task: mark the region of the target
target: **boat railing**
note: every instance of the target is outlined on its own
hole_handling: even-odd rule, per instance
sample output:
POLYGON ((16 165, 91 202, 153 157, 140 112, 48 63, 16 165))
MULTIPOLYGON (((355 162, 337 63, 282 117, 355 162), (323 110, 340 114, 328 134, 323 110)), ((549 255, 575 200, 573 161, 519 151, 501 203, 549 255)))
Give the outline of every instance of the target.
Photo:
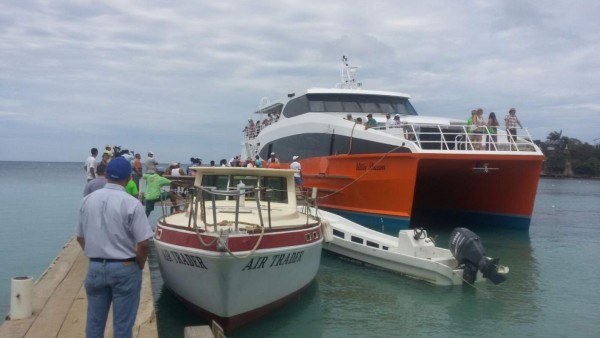
POLYGON ((373 128, 399 137, 415 143, 420 148, 425 150, 460 151, 505 151, 528 152, 536 152, 536 147, 529 132, 526 128, 518 129, 516 135, 511 135, 509 131, 504 130, 497 127, 493 128, 486 126, 479 127, 464 125, 446 125, 424 124, 413 124, 405 123, 395 128, 378 127, 373 128))
POLYGON ((219 224, 217 220, 217 207, 216 203, 219 197, 235 200, 235 207, 234 212, 235 216, 234 225, 234 230, 238 232, 239 226, 239 216, 241 212, 240 208, 245 206, 245 196, 252 194, 256 202, 256 207, 260 224, 259 225, 264 228, 263 211, 264 206, 261 206, 261 196, 267 203, 266 210, 267 216, 268 228, 272 228, 271 215, 271 203, 272 189, 263 187, 257 188, 250 186, 246 186, 243 188, 231 188, 227 190, 221 190, 216 187, 203 186, 198 189, 194 189, 194 192, 189 195, 193 197, 190 205, 188 226, 190 226, 192 221, 196 224, 199 210, 200 212, 200 220, 205 226, 205 231, 209 225, 207 222, 207 203, 212 211, 212 216, 214 231, 217 231, 219 224))

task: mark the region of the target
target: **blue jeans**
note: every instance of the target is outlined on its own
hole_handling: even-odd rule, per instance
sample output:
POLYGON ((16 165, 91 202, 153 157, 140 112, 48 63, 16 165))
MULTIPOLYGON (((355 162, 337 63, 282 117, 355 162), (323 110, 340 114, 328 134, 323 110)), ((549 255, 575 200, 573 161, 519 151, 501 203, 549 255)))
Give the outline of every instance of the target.
POLYGON ((132 328, 136 317, 140 299, 142 271, 136 262, 117 262, 103 263, 90 261, 86 278, 85 285, 88 302, 86 332, 86 338, 103 338, 111 302, 113 306, 113 323, 114 337, 132 337, 132 328))

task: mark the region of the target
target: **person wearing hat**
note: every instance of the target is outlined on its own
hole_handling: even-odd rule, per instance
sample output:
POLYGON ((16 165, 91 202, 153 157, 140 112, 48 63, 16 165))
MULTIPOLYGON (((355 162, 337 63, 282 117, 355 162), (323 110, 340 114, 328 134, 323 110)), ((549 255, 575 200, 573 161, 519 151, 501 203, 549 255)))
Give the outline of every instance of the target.
POLYGON ((149 239, 154 235, 140 201, 124 192, 132 171, 130 162, 120 156, 110 161, 106 169, 107 182, 104 188, 98 190, 84 197, 81 203, 77 232, 77 240, 89 260, 85 284, 87 304, 86 337, 103 337, 109 311, 112 303, 113 319, 113 331, 115 337, 131 337, 133 327, 139 305, 143 269, 147 260, 149 248, 149 239))
POLYGON ((513 144, 516 144, 517 136, 517 127, 518 125, 521 129, 523 128, 521 123, 516 115, 516 109, 514 108, 510 108, 509 112, 505 117, 505 125, 508 136, 511 141, 511 151, 513 148, 513 144))
POLYGON ((295 173, 294 174, 294 180, 297 187, 301 187, 302 185, 301 166, 301 165, 298 161, 299 157, 300 156, 296 155, 292 157, 293 162, 290 165, 290 169, 299 171, 295 173))
POLYGON ((145 203, 145 212, 147 217, 154 209, 155 203, 165 199, 169 198, 174 206, 178 213, 180 207, 176 206, 176 201, 175 194, 172 190, 166 191, 161 191, 161 187, 171 185, 172 181, 162 176, 164 172, 164 168, 160 167, 156 167, 156 173, 146 173, 142 178, 146 180, 145 203))
POLYGON ((377 127, 377 122, 373 117, 371 113, 370 112, 367 116, 367 121, 365 126, 365 130, 366 129, 377 127))
POLYGON ((276 156, 275 152, 272 152, 270 157, 267 161, 267 168, 272 168, 279 169, 280 167, 280 162, 276 156))
POLYGON ((400 120, 400 116, 399 114, 395 114, 393 121, 391 123, 391 128, 400 128, 401 124, 400 120))
POLYGON ((145 163, 146 167, 146 173, 151 174, 157 173, 156 172, 156 167, 158 164, 158 162, 154 159, 154 155, 152 151, 149 151, 147 155, 148 158, 147 159, 145 163))
POLYGON ((394 124, 392 117, 391 119, 391 115, 388 111, 386 114, 386 118, 385 125, 386 129, 394 128, 393 127, 393 122, 394 124))

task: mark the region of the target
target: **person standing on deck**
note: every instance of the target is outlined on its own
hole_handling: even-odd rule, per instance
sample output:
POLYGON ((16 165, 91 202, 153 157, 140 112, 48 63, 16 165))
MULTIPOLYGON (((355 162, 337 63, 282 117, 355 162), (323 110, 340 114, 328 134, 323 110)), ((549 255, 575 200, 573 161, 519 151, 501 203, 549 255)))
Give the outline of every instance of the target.
POLYGON ((391 115, 390 113, 386 113, 386 119, 385 123, 386 129, 388 129, 392 128, 394 123, 393 119, 391 119, 391 115))
POLYGON ((148 153, 148 157, 145 163, 146 167, 146 173, 148 174, 152 174, 156 173, 156 167, 158 164, 158 163, 153 157, 154 155, 152 151, 149 151, 148 153))
POLYGON ((77 240, 89 260, 85 284, 88 306, 87 305, 86 337, 103 337, 109 310, 112 304, 114 337, 132 337, 132 330, 139 305, 142 280, 142 272, 148 256, 149 240, 153 233, 140 201, 124 192, 132 171, 130 163, 125 158, 115 158, 109 162, 106 173, 108 182, 105 187, 85 197, 81 203, 77 234, 77 240))
POLYGON ((290 169, 299 171, 296 173, 294 173, 294 178, 295 184, 297 188, 301 188, 302 184, 301 168, 301 164, 298 162, 299 156, 296 155, 292 157, 293 162, 290 165, 290 169))
POLYGON ((490 112, 488 119, 487 128, 490 135, 490 139, 487 142, 487 150, 497 150, 497 131, 499 124, 499 123, 494 112, 490 112))
POLYGON ((88 182, 95 178, 96 178, 96 170, 97 166, 96 159, 98 152, 97 148, 92 148, 91 151, 91 156, 88 157, 86 161, 84 166, 84 170, 86 171, 87 180, 88 182))
POLYGON ((367 116, 367 121, 365 127, 365 129, 373 128, 377 127, 377 123, 375 119, 373 117, 371 113, 370 112, 367 116))
POLYGON ((262 162, 260 159, 259 155, 255 155, 254 166, 258 168, 262 168, 263 167, 262 162))
POLYGON ((277 155, 273 152, 272 152, 270 157, 267 161, 267 168, 272 168, 279 169, 280 167, 280 162, 276 156, 277 155))
POLYGON ((513 143, 516 143, 517 139, 517 127, 518 125, 521 129, 523 128, 519 120, 516 115, 516 109, 512 107, 509 111, 509 114, 505 116, 505 124, 508 135, 510 139, 511 145, 511 151, 513 147, 513 143))

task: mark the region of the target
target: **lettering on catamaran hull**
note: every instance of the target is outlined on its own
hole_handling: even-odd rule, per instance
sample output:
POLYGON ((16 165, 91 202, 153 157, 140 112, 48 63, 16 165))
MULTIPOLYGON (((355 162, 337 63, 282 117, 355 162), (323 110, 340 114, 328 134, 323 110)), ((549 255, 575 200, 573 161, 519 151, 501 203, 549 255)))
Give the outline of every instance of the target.
POLYGON ((362 162, 358 162, 357 164, 356 162, 356 170, 358 171, 373 170, 377 171, 380 170, 386 170, 386 166, 384 165, 376 165, 373 163, 371 163, 367 164, 362 162))
POLYGON ((277 254, 272 256, 268 256, 254 257, 246 264, 242 270, 243 271, 253 270, 266 268, 270 268, 284 265, 293 264, 300 262, 303 255, 305 251, 298 251, 294 252, 285 254, 277 254))

